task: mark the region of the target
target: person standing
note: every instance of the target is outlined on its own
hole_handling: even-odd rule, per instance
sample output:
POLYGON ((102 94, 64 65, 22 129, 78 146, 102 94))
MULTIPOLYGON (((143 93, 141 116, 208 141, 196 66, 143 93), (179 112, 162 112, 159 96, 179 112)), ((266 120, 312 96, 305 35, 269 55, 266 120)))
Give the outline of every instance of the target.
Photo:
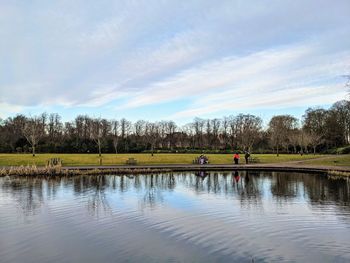
POLYGON ((240 157, 237 151, 234 155, 234 163, 236 164, 240 163, 239 162, 240 157))
POLYGON ((245 151, 245 157, 244 155, 246 163, 247 165, 249 160, 250 155, 249 151, 245 151))

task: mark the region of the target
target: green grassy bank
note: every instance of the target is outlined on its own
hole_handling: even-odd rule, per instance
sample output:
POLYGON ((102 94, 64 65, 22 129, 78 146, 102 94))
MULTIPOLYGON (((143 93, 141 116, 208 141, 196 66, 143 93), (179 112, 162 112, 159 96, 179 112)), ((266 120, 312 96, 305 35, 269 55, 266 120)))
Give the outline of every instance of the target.
POLYGON ((303 161, 302 164, 318 165, 331 166, 349 166, 350 168, 350 154, 345 154, 343 155, 331 155, 327 157, 329 158, 319 158, 308 160, 303 161))
MULTIPOLYGON (((32 165, 42 166, 46 164, 47 160, 51 158, 60 158, 63 162, 63 166, 99 165, 99 158, 97 154, 38 154, 34 157, 30 154, 0 154, 0 166, 9 166, 32 165)), ((138 165, 157 164, 191 164, 193 159, 199 155, 197 154, 155 154, 152 158, 151 154, 102 154, 102 165, 123 165, 130 158, 135 158, 138 165)), ((277 163, 293 161, 303 161, 304 164, 329 165, 344 166, 350 166, 350 155, 328 156, 330 155, 303 155, 303 156, 291 154, 290 155, 282 154, 278 157, 273 154, 254 154, 251 156, 259 158, 261 163, 277 163)), ((232 154, 208 154, 209 160, 211 164, 232 164, 232 154)), ((241 162, 245 162, 243 156, 241 156, 241 162)))

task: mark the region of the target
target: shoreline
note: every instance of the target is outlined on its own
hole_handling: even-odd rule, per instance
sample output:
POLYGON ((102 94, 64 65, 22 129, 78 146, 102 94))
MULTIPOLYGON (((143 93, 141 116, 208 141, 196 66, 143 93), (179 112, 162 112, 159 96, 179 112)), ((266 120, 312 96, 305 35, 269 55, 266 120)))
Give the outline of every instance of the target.
POLYGON ((171 164, 149 165, 104 165, 100 166, 96 165, 76 166, 11 166, 6 166, 0 167, 1 171, 0 176, 11 176, 15 175, 22 176, 62 176, 87 175, 110 174, 145 174, 167 172, 201 171, 264 171, 287 172, 298 172, 320 174, 331 176, 350 177, 350 167, 338 166, 303 165, 289 163, 283 164, 241 164, 237 165, 231 164, 208 164, 204 165, 190 164, 171 164))

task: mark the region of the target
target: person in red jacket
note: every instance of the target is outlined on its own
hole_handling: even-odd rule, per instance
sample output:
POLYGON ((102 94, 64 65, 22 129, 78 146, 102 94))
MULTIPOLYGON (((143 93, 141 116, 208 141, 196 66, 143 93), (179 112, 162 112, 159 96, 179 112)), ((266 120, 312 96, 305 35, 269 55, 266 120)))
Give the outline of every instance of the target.
POLYGON ((236 154, 235 152, 233 159, 234 157, 234 163, 236 164, 240 163, 239 162, 240 157, 237 151, 236 154))

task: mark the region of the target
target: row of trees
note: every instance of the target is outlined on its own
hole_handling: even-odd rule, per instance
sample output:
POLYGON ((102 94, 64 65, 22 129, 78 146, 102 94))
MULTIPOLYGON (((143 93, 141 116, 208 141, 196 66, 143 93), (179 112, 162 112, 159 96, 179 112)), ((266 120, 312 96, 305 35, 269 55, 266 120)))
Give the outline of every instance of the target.
POLYGON ((207 119, 195 118, 191 123, 181 126, 172 121, 151 122, 142 120, 133 123, 124 118, 119 120, 109 120, 101 118, 92 118, 86 115, 78 115, 74 121, 63 123, 61 117, 55 113, 31 117, 20 115, 0 121, 0 152, 32 152, 34 156, 36 151, 45 152, 85 153, 99 152, 100 156, 102 152, 143 152, 166 151, 170 152, 181 151, 193 152, 204 151, 224 152, 236 150, 244 150, 264 152, 309 152, 323 151, 350 143, 350 101, 343 100, 335 103, 330 109, 316 108, 309 108, 305 113, 301 121, 290 115, 280 115, 272 117, 267 127, 263 127, 262 118, 249 114, 243 114, 227 116, 221 118, 207 119))

